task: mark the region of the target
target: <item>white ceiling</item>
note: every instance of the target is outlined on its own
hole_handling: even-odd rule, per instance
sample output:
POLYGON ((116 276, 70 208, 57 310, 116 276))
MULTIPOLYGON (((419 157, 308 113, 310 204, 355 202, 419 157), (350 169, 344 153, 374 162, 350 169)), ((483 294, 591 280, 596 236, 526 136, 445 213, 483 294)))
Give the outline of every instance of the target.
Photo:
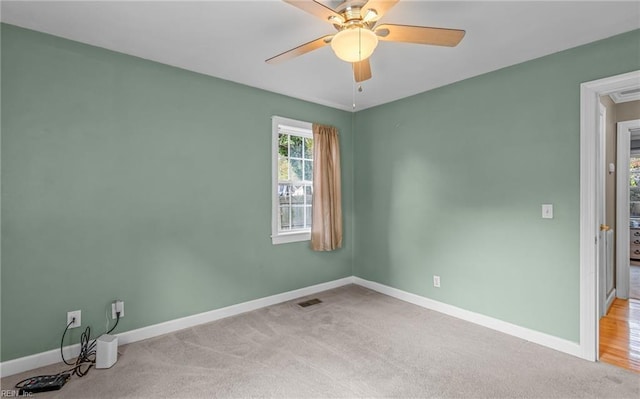
POLYGON ((371 59, 373 78, 363 83, 361 93, 355 90, 350 64, 338 60, 328 46, 282 64, 268 65, 264 60, 300 44, 336 31, 331 25, 279 0, 237 1, 93 1, 2 1, 0 19, 4 22, 155 61, 340 109, 351 110, 354 96, 357 110, 389 102, 467 78, 628 31, 640 28, 640 2, 550 1, 498 1, 401 1, 382 18, 381 22, 465 29, 467 34, 458 47, 450 48, 400 43, 381 42, 371 59))

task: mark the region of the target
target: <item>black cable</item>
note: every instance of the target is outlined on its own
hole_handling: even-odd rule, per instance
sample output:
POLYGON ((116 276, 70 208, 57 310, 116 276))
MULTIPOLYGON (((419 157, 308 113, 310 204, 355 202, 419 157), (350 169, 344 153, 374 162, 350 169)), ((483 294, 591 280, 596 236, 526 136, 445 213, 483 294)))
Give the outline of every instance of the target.
POLYGON ((61 341, 60 350, 61 356, 63 360, 66 365, 73 365, 73 363, 71 363, 67 362, 65 358, 64 359, 63 348, 63 344, 66 333, 71 325, 72 324, 75 322, 75 318, 70 322, 68 323, 63 333, 61 341))
POLYGON ((89 325, 81 335, 81 349, 75 363, 68 362, 65 358, 63 352, 63 348, 64 338, 69 328, 76 320, 72 320, 65 328, 61 341, 61 349, 60 347, 61 356, 65 364, 74 367, 67 371, 72 371, 72 374, 80 376, 84 376, 95 363, 95 353, 96 340, 90 341, 91 330, 89 325), (83 371, 82 366, 88 364, 88 365, 83 371))
POLYGON ((90 369, 94 366, 95 362, 95 358, 96 352, 94 349, 96 345, 96 338, 91 343, 91 329, 89 325, 81 335, 81 343, 80 341, 81 348, 80 352, 76 360, 76 365, 72 372, 72 373, 81 377, 87 374, 90 369), (87 367, 83 370, 82 366, 86 366, 87 367))
POLYGON ((118 324, 120 316, 120 312, 116 312, 116 317, 117 315, 116 322, 112 328, 107 332, 106 333, 106 334, 110 334, 116 327, 118 324))

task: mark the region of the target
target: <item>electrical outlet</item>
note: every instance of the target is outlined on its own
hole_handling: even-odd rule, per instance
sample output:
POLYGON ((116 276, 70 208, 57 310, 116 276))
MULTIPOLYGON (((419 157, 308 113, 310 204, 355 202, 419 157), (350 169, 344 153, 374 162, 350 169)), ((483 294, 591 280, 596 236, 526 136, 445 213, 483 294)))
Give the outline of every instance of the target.
POLYGON ((433 275, 433 286, 439 288, 440 286, 440 276, 433 275))
POLYGON ((67 313, 67 324, 69 325, 68 329, 80 327, 81 325, 81 310, 77 310, 75 311, 71 311, 67 313), (75 317, 75 320, 72 324, 72 321, 75 317))
POLYGON ((117 319, 117 312, 120 312, 120 318, 124 318, 124 301, 120 300, 116 300, 112 302, 112 317, 113 319, 117 319))

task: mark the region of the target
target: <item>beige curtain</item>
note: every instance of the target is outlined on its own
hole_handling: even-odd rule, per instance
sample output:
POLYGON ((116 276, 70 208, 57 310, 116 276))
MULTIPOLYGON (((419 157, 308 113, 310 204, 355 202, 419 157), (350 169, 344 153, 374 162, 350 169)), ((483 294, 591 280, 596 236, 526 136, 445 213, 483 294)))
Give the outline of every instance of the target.
POLYGON ((311 239, 311 248, 315 251, 331 251, 342 247, 343 232, 342 232, 341 185, 340 157, 338 133, 337 129, 331 126, 313 124, 313 155, 314 159, 313 178, 313 195, 311 239))

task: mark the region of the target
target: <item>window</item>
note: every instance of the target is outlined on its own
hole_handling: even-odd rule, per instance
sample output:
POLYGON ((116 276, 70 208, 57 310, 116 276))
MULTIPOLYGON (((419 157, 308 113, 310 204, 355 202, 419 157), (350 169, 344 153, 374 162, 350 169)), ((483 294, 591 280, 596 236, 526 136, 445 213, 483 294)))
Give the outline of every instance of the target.
POLYGON ((630 161, 630 171, 629 175, 630 179, 630 218, 635 219, 640 218, 640 154, 631 153, 630 161))
POLYGON ((290 242, 310 240, 312 215, 313 169, 313 136, 311 123, 274 116, 272 120, 272 244, 278 244, 290 242))

